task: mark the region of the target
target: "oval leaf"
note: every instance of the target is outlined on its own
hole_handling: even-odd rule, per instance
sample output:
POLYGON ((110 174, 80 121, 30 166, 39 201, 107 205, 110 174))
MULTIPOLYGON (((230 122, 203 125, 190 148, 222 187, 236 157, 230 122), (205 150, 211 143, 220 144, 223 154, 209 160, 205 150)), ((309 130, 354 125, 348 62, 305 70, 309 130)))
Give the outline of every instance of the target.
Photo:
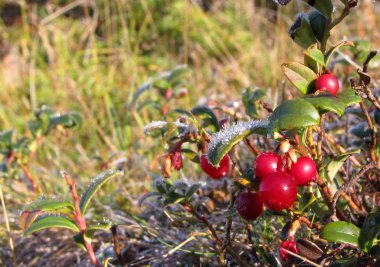
POLYGON ((319 50, 316 44, 313 44, 306 50, 304 52, 305 57, 304 58, 305 65, 312 66, 314 70, 315 71, 317 72, 321 69, 317 66, 321 66, 325 67, 326 66, 325 63, 324 55, 321 50, 319 50))
POLYGON ((295 99, 286 101, 276 108, 270 118, 270 126, 271 130, 292 130, 300 128, 304 128, 310 126, 318 125, 320 118, 318 110, 310 103, 302 99, 295 99))
POLYGON ((255 133, 258 134, 265 134, 267 130, 269 123, 267 120, 254 120, 256 121, 240 122, 236 123, 231 126, 220 131, 211 136, 211 141, 208 148, 207 155, 209 162, 215 166, 217 166, 223 157, 230 151, 233 146, 251 134, 255 133))
POLYGON ((36 220, 24 231, 24 235, 27 235, 34 232, 49 228, 53 228, 57 227, 60 228, 64 228, 72 230, 76 232, 80 231, 78 227, 75 223, 68 219, 64 217, 60 216, 47 216, 36 220))
POLYGON ((317 108, 323 113, 329 112, 330 111, 335 113, 340 116, 344 115, 345 109, 345 104, 337 97, 333 96, 329 94, 321 94, 321 95, 306 97, 303 99, 305 100, 312 104, 317 108))
POLYGON ((212 126, 213 131, 216 131, 218 128, 218 120, 212 109, 206 106, 196 106, 198 107, 194 107, 191 111, 192 114, 196 116, 201 116, 203 119, 203 127, 212 126))
POLYGON ((344 153, 333 158, 328 162, 326 170, 327 170, 327 176, 330 182, 332 182, 340 168, 342 167, 344 163, 351 155, 355 154, 360 153, 360 150, 359 149, 354 151, 344 153))
POLYGON ((313 70, 306 66, 300 63, 296 62, 288 62, 283 64, 282 65, 282 70, 284 74, 287 78, 302 94, 306 94, 311 92, 314 88, 314 81, 316 80, 317 76, 317 75, 313 70))
POLYGON ((380 232, 380 208, 377 208, 376 210, 367 216, 360 232, 359 240, 359 244, 362 249, 366 252, 370 252, 372 248, 376 243, 376 238, 380 232))
POLYGON ((339 222, 331 222, 326 225, 323 229, 321 233, 322 238, 332 242, 341 243, 346 243, 358 246, 358 242, 360 230, 358 227, 353 224, 347 222, 341 221, 337 221, 339 222))
POLYGON ((346 89, 345 91, 337 94, 336 96, 343 102, 346 107, 350 106, 354 104, 360 103, 362 101, 361 97, 357 95, 355 91, 352 89, 346 89))
POLYGON ((82 214, 85 214, 87 208, 91 200, 95 194, 101 187, 103 185, 112 178, 121 175, 121 172, 112 170, 108 170, 96 176, 92 179, 90 184, 86 190, 81 197, 80 202, 80 207, 82 214))
POLYGON ((289 35, 293 40, 295 42, 299 45, 305 49, 306 49, 311 45, 317 42, 317 40, 314 34, 311 26, 309 23, 307 14, 303 13, 299 13, 301 14, 298 14, 295 21, 291 27, 290 28, 288 33, 289 35))
POLYGON ((343 46, 354 46, 354 44, 352 42, 348 41, 342 41, 340 42, 334 46, 326 53, 325 58, 325 63, 327 66, 333 53, 338 49, 343 46))

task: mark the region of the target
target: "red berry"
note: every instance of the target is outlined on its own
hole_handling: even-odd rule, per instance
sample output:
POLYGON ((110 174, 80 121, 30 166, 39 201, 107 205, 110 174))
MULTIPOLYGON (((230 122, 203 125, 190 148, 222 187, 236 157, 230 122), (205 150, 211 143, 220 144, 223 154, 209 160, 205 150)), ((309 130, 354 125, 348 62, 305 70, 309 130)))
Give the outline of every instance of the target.
POLYGON ((292 164, 289 171, 289 174, 293 176, 297 184, 297 185, 302 186, 308 185, 311 181, 313 181, 317 174, 317 168, 315 162, 309 157, 305 156, 297 159, 297 162, 292 164))
POLYGON ((280 251, 280 257, 285 261, 290 260, 288 259, 292 257, 287 251, 286 253, 285 249, 292 252, 297 253, 298 253, 298 250, 296 246, 296 242, 288 240, 286 240, 281 244, 280 251))
POLYGON ((270 174, 281 170, 282 160, 280 155, 276 153, 269 152, 265 152, 261 154, 255 159, 254 165, 254 169, 255 175, 261 179, 262 178, 270 174))
POLYGON ((239 214, 245 219, 249 221, 250 220, 254 220, 260 216, 263 210, 263 203, 259 195, 259 194, 252 192, 243 192, 238 195, 238 196, 235 202, 236 208, 239 214))
POLYGON ((202 154, 200 161, 200 165, 203 171, 207 174, 212 178, 215 179, 219 179, 227 175, 229 171, 230 167, 230 159, 227 153, 220 162, 218 167, 213 166, 208 160, 206 154, 202 154))
POLYGON ((338 92, 339 88, 339 82, 337 78, 332 74, 322 74, 316 81, 315 86, 316 90, 325 91, 331 92, 329 93, 334 96, 338 92))
POLYGON ((264 177, 261 181, 259 189, 260 196, 264 203, 269 208, 273 210, 278 211, 289 208, 293 203, 295 201, 297 193, 297 185, 294 179, 290 174, 281 171, 274 173, 270 174, 264 177))

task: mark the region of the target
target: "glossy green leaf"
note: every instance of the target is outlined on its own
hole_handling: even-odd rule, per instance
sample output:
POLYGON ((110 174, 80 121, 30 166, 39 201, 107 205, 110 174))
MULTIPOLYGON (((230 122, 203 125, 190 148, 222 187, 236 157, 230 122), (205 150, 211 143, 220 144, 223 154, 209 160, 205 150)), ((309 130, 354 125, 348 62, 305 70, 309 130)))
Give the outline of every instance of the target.
POLYGON ((218 120, 213 110, 206 106, 196 106, 198 107, 194 107, 191 111, 192 114, 196 116, 200 116, 203 120, 203 127, 211 126, 214 132, 217 131, 218 127, 218 120))
POLYGON ((322 13, 326 18, 331 18, 331 17, 333 10, 333 5, 331 0, 319 0, 315 1, 303 0, 306 2, 322 13))
POLYGON ((303 48, 306 49, 311 45, 317 42, 317 39, 314 34, 310 24, 308 20, 308 15, 304 13, 298 14, 294 24, 290 27, 289 31, 289 35, 293 40, 295 42, 303 48))
POLYGON ((327 176, 330 181, 330 182, 334 180, 335 176, 344 163, 351 155, 355 154, 360 153, 360 152, 359 148, 358 150, 347 152, 334 157, 330 160, 329 161, 327 164, 326 171, 327 169, 327 176))
POLYGON ((80 207, 82 214, 85 214, 88 206, 91 200, 94 196, 97 191, 108 181, 112 178, 113 178, 122 174, 121 172, 112 170, 109 170, 99 174, 93 178, 92 179, 89 185, 86 190, 82 195, 80 201, 80 207))
POLYGON ((325 16, 320 12, 317 10, 313 11, 312 11, 307 15, 309 23, 311 27, 315 37, 319 40, 318 41, 322 42, 324 38, 325 32, 327 28, 327 20, 325 16))
POLYGON ((208 148, 207 152, 207 156, 210 163, 217 166, 221 160, 232 148, 235 145, 241 141, 248 136, 254 133, 263 135, 266 134, 269 123, 267 120, 257 120, 255 121, 239 122, 232 125, 231 126, 220 131, 211 136, 211 141, 208 148))
POLYGON ((310 103, 302 99, 295 99, 286 101, 276 108, 270 118, 270 128, 275 131, 280 130, 295 130, 301 128, 318 125, 320 118, 318 110, 310 103))
POLYGON ((25 208, 24 206, 24 210, 31 210, 50 211, 63 211, 61 210, 73 211, 74 209, 74 205, 70 202, 63 201, 52 199, 42 199, 44 200, 39 200, 35 202, 28 204, 25 208))
POLYGON ((359 246, 366 252, 370 252, 372 248, 376 243, 377 237, 379 235, 380 231, 380 208, 377 208, 374 212, 370 213, 366 218, 360 232, 359 241, 359 246))
POLYGON ((257 118, 259 114, 259 108, 258 101, 266 95, 265 91, 262 90, 257 88, 247 87, 243 92, 242 97, 242 101, 245 107, 246 113, 252 118, 257 118))
POLYGON ((336 113, 337 115, 341 116, 344 114, 345 110, 345 104, 337 97, 333 96, 329 94, 319 94, 321 95, 311 96, 306 97, 303 99, 314 105, 321 113, 332 112, 336 113))
POLYGON ((322 67, 326 67, 325 62, 324 55, 321 50, 319 50, 317 45, 315 44, 314 44, 304 51, 304 61, 305 65, 311 68, 317 73, 321 72, 322 67))
POLYGON ((316 201, 316 198, 313 193, 309 192, 304 192, 302 195, 302 196, 299 203, 299 209, 302 213, 303 212, 311 205, 316 201))
POLYGON ((336 97, 337 97, 344 103, 346 107, 359 103, 362 101, 361 97, 357 95, 353 89, 347 89, 343 92, 341 92, 336 95, 336 97))
POLYGON ((345 243, 354 245, 358 246, 360 229, 356 226, 353 224, 346 222, 342 221, 339 221, 335 222, 331 222, 326 225, 322 230, 321 233, 321 237, 331 242, 341 243, 345 243))
POLYGON ((331 57, 336 50, 343 46, 353 46, 353 43, 349 41, 342 41, 340 42, 334 46, 326 53, 325 58, 325 62, 327 66, 329 62, 331 58, 331 57))
POLYGON ((68 219, 64 217, 60 216, 45 216, 47 217, 43 217, 36 220, 24 231, 24 235, 27 235, 32 233, 38 231, 49 228, 64 228, 72 230, 76 232, 80 231, 78 227, 75 223, 68 219))
POLYGON ((284 74, 291 83, 303 94, 307 94, 313 91, 314 87, 314 83, 317 77, 317 75, 313 70, 306 66, 300 63, 296 62, 289 62, 282 64, 282 70, 284 74))

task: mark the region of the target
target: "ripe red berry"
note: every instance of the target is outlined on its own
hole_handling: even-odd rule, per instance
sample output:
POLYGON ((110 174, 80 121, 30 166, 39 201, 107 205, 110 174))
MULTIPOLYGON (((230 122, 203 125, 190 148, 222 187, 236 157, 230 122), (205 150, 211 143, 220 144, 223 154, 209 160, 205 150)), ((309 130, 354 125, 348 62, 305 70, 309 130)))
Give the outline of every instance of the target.
POLYGON ((316 90, 325 91, 331 92, 329 93, 334 96, 338 92, 339 88, 339 82, 337 78, 332 74, 322 74, 316 81, 315 86, 316 90))
POLYGON ((281 170, 282 160, 280 155, 276 153, 269 152, 265 152, 261 154, 255 159, 254 165, 254 169, 255 175, 261 179, 262 178, 270 174, 281 170))
POLYGON ((238 195, 238 196, 235 202, 236 208, 239 214, 245 219, 249 221, 250 220, 254 220, 260 216, 263 210, 263 203, 259 195, 259 194, 252 192, 243 192, 238 195))
POLYGON ((274 173, 270 174, 264 177, 261 181, 259 189, 260 196, 262 200, 267 207, 273 210, 278 211, 289 208, 292 205, 296 198, 297 192, 297 185, 294 179, 290 174, 281 171, 274 173))
POLYGON ((286 253, 285 249, 292 252, 297 253, 298 253, 298 250, 296 246, 296 242, 288 240, 286 240, 281 244, 280 251, 280 257, 285 261, 290 260, 288 259, 292 257, 287 251, 286 253))
POLYGON ((229 171, 230 167, 230 159, 227 153, 220 162, 218 167, 213 166, 208 160, 206 154, 202 154, 200 161, 200 165, 203 171, 207 174, 212 178, 215 179, 219 179, 227 175, 229 171))
POLYGON ((317 168, 315 162, 309 157, 305 156, 297 159, 297 162, 292 164, 289 171, 289 174, 293 176, 298 186, 303 186, 307 185, 314 180, 317 174, 317 168))

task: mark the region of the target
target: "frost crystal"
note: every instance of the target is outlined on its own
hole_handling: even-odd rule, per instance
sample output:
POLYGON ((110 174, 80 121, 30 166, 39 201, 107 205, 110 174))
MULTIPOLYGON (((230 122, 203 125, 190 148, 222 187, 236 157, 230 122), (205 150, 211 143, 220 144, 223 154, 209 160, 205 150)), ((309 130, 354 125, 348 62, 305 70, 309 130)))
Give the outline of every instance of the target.
MULTIPOLYGON (((151 132, 152 131, 156 129, 161 129, 165 127, 168 123, 169 122, 163 121, 153 121, 144 127, 143 132, 144 130, 144 134, 149 135, 151 132)), ((172 122, 179 128, 184 129, 188 129, 189 126, 186 124, 178 122, 172 122)))
MULTIPOLYGON (((249 132, 255 129, 266 129, 269 125, 269 120, 256 120, 254 121, 246 121, 242 122, 242 121, 235 123, 228 127, 223 128, 222 130, 216 133, 211 136, 211 141, 209 144, 208 150, 214 153, 217 151, 220 146, 227 145, 236 140, 236 138, 245 135, 247 131, 249 132)), ((210 153, 207 153, 208 158, 209 157, 210 153)), ((209 159, 210 162, 210 158, 209 159)))

